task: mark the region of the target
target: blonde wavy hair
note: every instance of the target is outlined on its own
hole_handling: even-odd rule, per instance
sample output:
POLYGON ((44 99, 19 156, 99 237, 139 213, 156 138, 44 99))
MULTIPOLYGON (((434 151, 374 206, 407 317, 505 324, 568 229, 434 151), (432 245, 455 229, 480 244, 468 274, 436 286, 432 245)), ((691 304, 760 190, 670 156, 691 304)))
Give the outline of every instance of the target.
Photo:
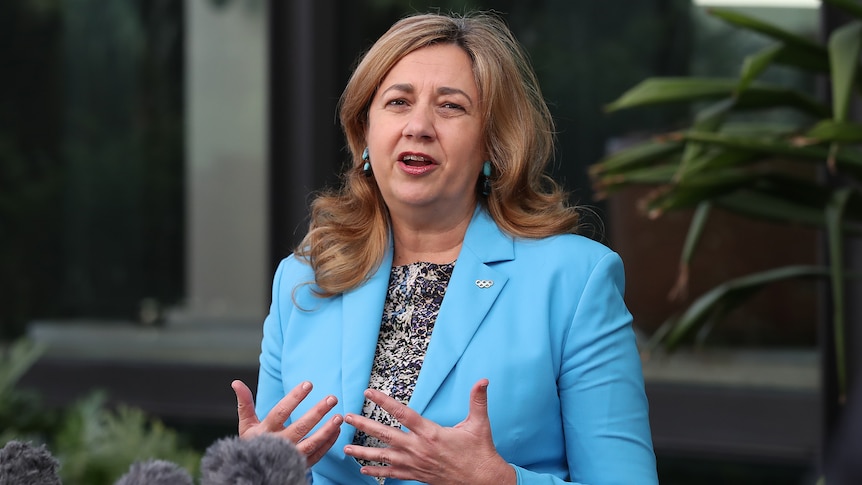
POLYGON ((486 152, 492 164, 492 189, 487 197, 478 197, 500 228, 514 237, 540 238, 558 234, 577 232, 579 217, 578 209, 567 204, 567 194, 544 172, 554 153, 554 124, 527 56, 504 22, 496 16, 488 13, 475 13, 462 16, 424 14, 407 17, 394 24, 364 55, 352 75, 340 99, 340 120, 353 161, 344 173, 341 189, 323 191, 312 201, 310 229, 294 253, 297 257, 308 262, 315 272, 314 291, 320 297, 334 296, 360 286, 380 265, 389 244, 389 219, 388 212, 374 179, 363 175, 361 154, 366 144, 369 105, 383 79, 394 65, 407 54, 424 47, 437 44, 453 44, 462 48, 471 57, 475 79, 482 102, 486 152))

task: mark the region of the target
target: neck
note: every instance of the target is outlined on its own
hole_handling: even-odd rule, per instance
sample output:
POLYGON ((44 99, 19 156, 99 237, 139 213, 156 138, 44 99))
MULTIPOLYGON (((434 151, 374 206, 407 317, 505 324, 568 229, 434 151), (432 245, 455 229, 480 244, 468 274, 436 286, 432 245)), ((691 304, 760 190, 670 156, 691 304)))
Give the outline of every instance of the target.
POLYGON ((394 250, 393 265, 402 265, 417 262, 427 262, 439 264, 446 264, 454 261, 460 252, 464 237, 473 214, 473 207, 461 214, 449 214, 449 218, 441 216, 431 219, 403 218, 390 214, 394 241, 394 250))

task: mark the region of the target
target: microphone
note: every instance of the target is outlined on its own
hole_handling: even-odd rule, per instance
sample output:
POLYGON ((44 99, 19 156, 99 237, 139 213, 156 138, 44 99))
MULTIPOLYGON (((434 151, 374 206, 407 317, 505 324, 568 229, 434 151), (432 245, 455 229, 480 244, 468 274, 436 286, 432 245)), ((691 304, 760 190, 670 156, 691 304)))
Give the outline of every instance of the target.
POLYGON ((63 485, 58 475, 59 463, 44 445, 37 447, 31 443, 11 440, 0 451, 0 485, 63 485))
POLYGON ((165 460, 154 460, 140 461, 132 464, 128 472, 117 480, 113 485, 194 485, 194 481, 188 471, 176 464, 165 460))
POLYGON ((296 449, 295 445, 287 440, 271 434, 263 434, 250 439, 241 439, 237 436, 220 439, 208 447, 201 461, 201 485, 228 485, 243 484, 266 485, 308 485, 310 476, 307 470, 305 457, 296 449))

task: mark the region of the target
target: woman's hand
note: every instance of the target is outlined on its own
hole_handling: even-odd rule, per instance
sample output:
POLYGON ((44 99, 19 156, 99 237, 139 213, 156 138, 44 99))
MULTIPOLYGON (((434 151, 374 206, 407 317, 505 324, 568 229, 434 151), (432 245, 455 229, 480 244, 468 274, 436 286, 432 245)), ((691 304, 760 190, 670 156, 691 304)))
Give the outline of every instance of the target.
POLYGON ((424 482, 435 485, 466 483, 473 484, 515 484, 517 480, 514 469, 498 454, 494 445, 487 410, 487 379, 482 379, 473 386, 470 395, 469 413, 465 420, 450 428, 445 428, 425 418, 398 401, 376 390, 366 389, 365 396, 388 412, 410 431, 405 433, 398 429, 355 414, 347 414, 344 421, 369 435, 374 436, 386 444, 387 448, 364 447, 353 445, 345 446, 344 453, 355 458, 379 462, 386 466, 364 466, 361 470, 363 474, 424 482))
POLYGON ((234 380, 231 385, 236 394, 239 425, 239 437, 250 438, 265 433, 273 433, 294 443, 299 451, 304 454, 309 467, 318 462, 337 440, 343 419, 337 414, 311 435, 307 435, 338 402, 336 396, 328 396, 319 402, 305 414, 285 428, 284 424, 300 402, 306 398, 312 389, 311 382, 304 382, 294 388, 276 404, 262 421, 258 420, 254 408, 253 396, 249 388, 242 381, 234 380))

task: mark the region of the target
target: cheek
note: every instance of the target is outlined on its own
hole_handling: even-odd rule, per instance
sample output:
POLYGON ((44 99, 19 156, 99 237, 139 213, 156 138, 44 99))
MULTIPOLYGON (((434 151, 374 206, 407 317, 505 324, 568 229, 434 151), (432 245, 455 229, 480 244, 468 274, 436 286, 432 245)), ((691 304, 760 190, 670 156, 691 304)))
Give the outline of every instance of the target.
POLYGON ((373 140, 379 137, 379 123, 376 118, 376 117, 369 113, 367 117, 366 125, 365 130, 365 139, 366 145, 370 145, 373 140))
POLYGON ((371 110, 367 116, 367 133, 388 133, 397 128, 398 118, 390 115, 382 110, 371 110))

